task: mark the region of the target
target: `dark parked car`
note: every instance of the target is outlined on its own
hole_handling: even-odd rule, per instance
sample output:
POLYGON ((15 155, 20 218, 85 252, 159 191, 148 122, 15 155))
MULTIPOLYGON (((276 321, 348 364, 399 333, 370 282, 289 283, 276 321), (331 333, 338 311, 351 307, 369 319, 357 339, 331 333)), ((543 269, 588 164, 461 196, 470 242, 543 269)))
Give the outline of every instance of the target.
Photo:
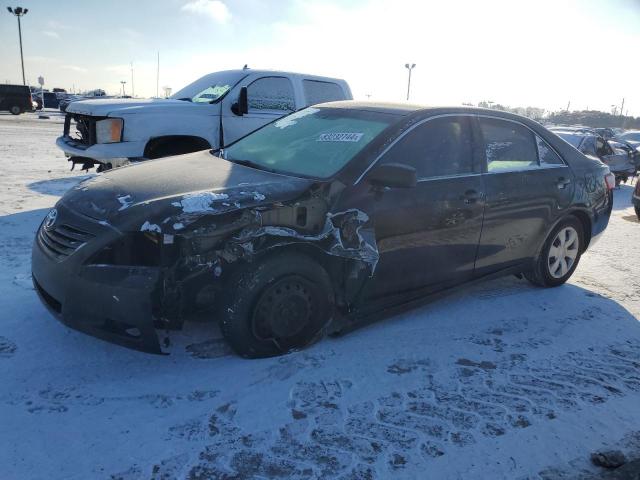
POLYGON ((626 142, 622 140, 608 140, 609 144, 615 149, 618 149, 626 152, 635 168, 636 176, 640 168, 640 150, 636 149, 633 145, 626 142))
POLYGON ((39 110, 43 108, 43 101, 42 94, 44 97, 44 108, 55 108, 55 109, 59 108, 59 104, 60 100, 58 96, 55 92, 50 92, 44 91, 46 92, 37 92, 34 97, 34 100, 37 104, 37 109, 39 110))
POLYGON ((625 150, 613 148, 609 141, 592 131, 579 128, 558 128, 552 128, 552 131, 586 155, 599 159, 609 167, 611 172, 615 175, 616 184, 627 181, 629 177, 634 175, 636 170, 634 159, 625 150))
POLYGON ((33 109, 33 103, 29 86, 20 85, 0 84, 0 111, 8 111, 15 115, 34 110, 33 109))
POLYGON ((212 307, 225 337, 238 354, 251 357, 274 355, 304 346, 320 336, 386 307, 403 305, 472 280, 523 272, 532 283, 546 288, 561 285, 573 274, 583 253, 607 227, 612 205, 613 177, 600 161, 590 159, 537 123, 514 114, 470 108, 425 108, 416 106, 350 102, 334 102, 304 109, 267 125, 220 151, 205 151, 128 166, 88 180, 65 194, 47 215, 37 233, 32 256, 33 282, 42 300, 66 325, 128 346, 159 353, 169 339, 156 333, 181 327, 187 314, 197 308, 212 307))

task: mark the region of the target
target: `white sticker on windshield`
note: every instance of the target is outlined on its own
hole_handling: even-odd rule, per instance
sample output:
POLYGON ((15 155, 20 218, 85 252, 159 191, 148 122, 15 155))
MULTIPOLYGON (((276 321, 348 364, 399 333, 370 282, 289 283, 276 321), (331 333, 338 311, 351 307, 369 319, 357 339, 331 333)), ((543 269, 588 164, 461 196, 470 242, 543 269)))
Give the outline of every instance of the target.
POLYGON ((363 133, 347 132, 340 133, 338 132, 331 133, 323 133, 319 135, 318 141, 323 142, 356 142, 360 141, 363 136, 363 133))

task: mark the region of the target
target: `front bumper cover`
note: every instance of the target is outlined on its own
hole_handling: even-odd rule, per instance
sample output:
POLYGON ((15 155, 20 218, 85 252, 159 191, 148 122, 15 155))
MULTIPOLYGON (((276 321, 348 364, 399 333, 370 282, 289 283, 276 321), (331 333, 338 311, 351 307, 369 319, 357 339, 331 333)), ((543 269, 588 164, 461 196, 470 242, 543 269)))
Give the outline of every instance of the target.
POLYGON ((131 158, 139 158, 144 156, 144 151, 146 142, 142 141, 125 141, 116 143, 100 144, 96 144, 89 146, 84 145, 74 140, 68 136, 64 136, 57 137, 56 144, 67 156, 74 156, 87 157, 103 163, 110 163, 112 159, 131 158))
MULTIPOLYGON (((54 316, 67 326, 105 340, 138 350, 153 353, 162 353, 156 329, 154 307, 157 297, 156 289, 162 282, 161 269, 156 267, 138 267, 103 265, 87 265, 85 260, 121 233, 104 231, 65 258, 53 257, 37 236, 32 248, 32 276, 35 289, 43 303, 54 316)), ((89 231, 94 227, 107 228, 85 218, 84 224, 78 221, 79 216, 74 214, 74 225, 89 231)), ((61 223, 69 218, 69 210, 58 207, 61 223)))

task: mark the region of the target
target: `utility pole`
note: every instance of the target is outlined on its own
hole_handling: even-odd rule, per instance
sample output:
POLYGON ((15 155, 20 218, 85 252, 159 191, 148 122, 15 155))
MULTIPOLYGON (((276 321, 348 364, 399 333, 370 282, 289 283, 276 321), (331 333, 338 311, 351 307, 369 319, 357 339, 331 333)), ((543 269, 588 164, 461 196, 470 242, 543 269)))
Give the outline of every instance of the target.
POLYGON ((623 112, 624 108, 625 99, 623 96, 622 103, 620 109, 620 115, 623 116, 623 112))
POLYGON ((571 102, 569 101, 567 105, 566 112, 569 112, 570 104, 571 102))
POLYGON ((135 96, 134 91, 134 81, 133 66, 133 62, 131 62, 131 89, 132 95, 130 96, 134 97, 135 96))
POLYGON ((407 102, 409 99, 410 94, 410 90, 411 76, 412 70, 416 65, 417 64, 412 64, 406 63, 404 67, 408 69, 408 77, 407 96, 407 102))
POLYGON ((18 23, 19 36, 20 54, 22 71, 23 85, 26 85, 25 73, 24 68, 23 52, 21 30, 21 22, 20 18, 28 13, 28 8, 17 7, 13 8, 11 7, 7 7, 7 11, 17 17, 18 23))
POLYGON ((159 96, 159 71, 160 67, 159 54, 159 50, 157 53, 157 67, 156 86, 156 98, 160 97, 159 96))

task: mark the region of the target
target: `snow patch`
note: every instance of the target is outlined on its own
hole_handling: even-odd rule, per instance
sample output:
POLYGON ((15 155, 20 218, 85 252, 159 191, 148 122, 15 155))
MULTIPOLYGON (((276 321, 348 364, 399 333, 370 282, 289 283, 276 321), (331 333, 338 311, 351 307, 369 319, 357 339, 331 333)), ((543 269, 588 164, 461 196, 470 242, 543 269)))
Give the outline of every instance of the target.
POLYGON ((161 233, 161 227, 155 224, 151 224, 149 221, 145 221, 143 225, 141 226, 140 231, 149 231, 154 232, 161 233))
POLYGON ((133 204, 133 199, 132 201, 131 195, 121 195, 123 196, 118 196, 117 199, 121 205, 119 209, 119 211, 125 210, 133 204))
POLYGON ((225 200, 230 197, 226 194, 222 193, 204 192, 199 193, 184 195, 180 201, 171 203, 174 206, 181 207, 184 213, 196 213, 210 211, 215 211, 212 205, 213 202, 220 200, 225 200))

